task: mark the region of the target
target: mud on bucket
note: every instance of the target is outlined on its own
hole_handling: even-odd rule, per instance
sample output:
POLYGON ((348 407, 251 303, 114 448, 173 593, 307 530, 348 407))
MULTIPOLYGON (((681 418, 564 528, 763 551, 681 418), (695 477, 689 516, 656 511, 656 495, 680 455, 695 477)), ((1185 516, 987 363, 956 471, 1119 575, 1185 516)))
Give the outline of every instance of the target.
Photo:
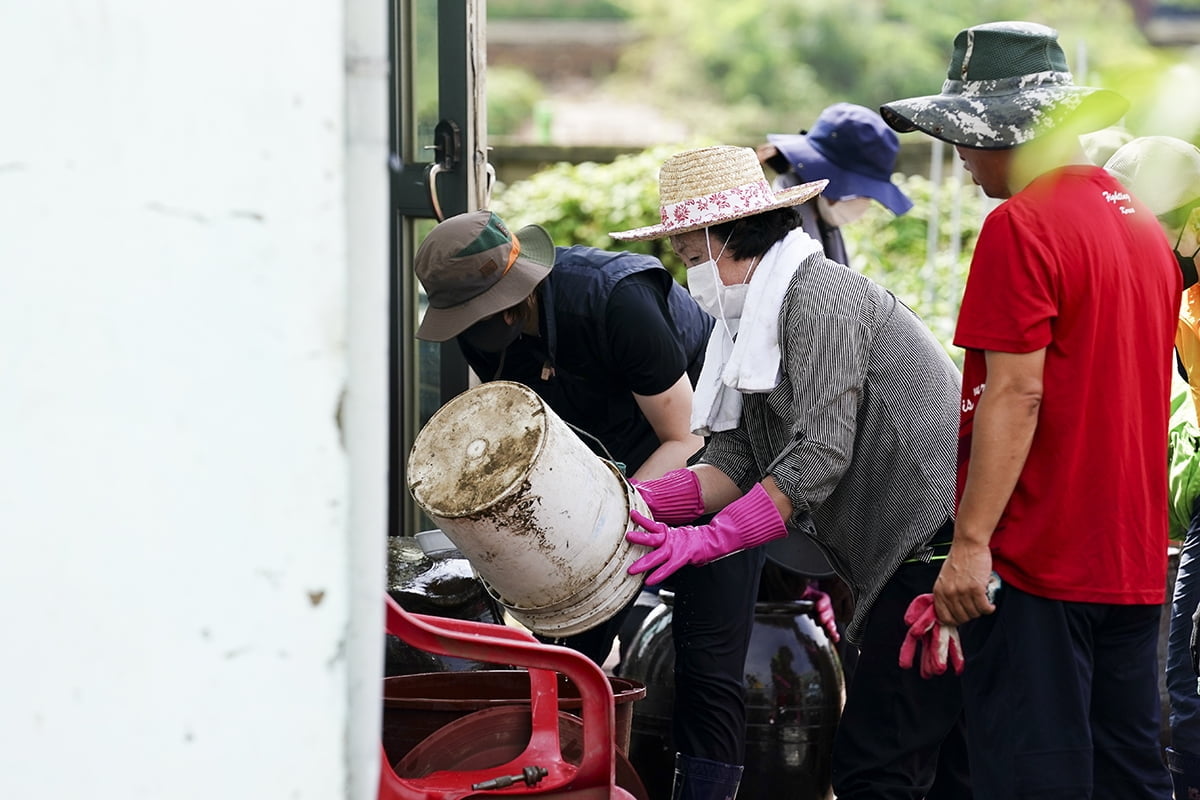
POLYGON ((627 568, 648 549, 625 541, 631 505, 647 515, 649 511, 612 463, 597 456, 539 396, 523 384, 493 380, 462 393, 438 410, 417 435, 408 462, 408 486, 416 501, 475 568, 488 591, 517 621, 536 633, 553 637, 570 636, 597 626, 619 612, 639 591, 643 578, 627 574, 627 568))

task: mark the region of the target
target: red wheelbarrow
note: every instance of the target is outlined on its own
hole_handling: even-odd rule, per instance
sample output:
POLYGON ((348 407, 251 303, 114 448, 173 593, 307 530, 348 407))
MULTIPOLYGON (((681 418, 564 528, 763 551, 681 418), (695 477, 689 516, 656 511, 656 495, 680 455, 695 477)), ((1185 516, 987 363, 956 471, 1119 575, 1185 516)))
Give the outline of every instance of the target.
POLYGON ((423 615, 406 611, 385 595, 385 630, 416 648, 437 654, 526 668, 529 676, 530 700, 529 707, 482 710, 461 719, 430 735, 416 748, 439 754, 433 760, 455 760, 419 777, 398 775, 382 746, 378 799, 383 800, 451 800, 504 796, 535 796, 556 800, 638 800, 638 796, 616 784, 618 756, 614 739, 614 695, 608 678, 600 668, 581 653, 562 647, 542 644, 525 631, 496 624, 423 615), (495 731, 497 714, 520 714, 528 718, 529 737, 523 751, 501 764, 483 767, 451 755, 445 744, 462 744, 465 739, 485 743, 495 731), (577 686, 581 702, 581 723, 558 709, 558 673, 577 686), (576 759, 565 756, 559 730, 566 718, 581 729, 582 751, 576 759), (438 737, 458 725, 458 736, 438 737))

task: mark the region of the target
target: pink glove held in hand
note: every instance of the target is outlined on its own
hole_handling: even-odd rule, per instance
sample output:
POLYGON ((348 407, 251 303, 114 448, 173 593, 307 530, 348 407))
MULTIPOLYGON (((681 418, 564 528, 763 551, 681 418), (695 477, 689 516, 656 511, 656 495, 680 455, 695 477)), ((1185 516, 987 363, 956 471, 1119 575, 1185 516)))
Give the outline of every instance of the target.
POLYGON ((920 671, 923 678, 944 674, 948 665, 953 667, 956 674, 962 674, 964 659, 957 629, 953 626, 943 625, 937 618, 932 592, 915 597, 906 611, 904 619, 909 628, 899 653, 899 667, 912 668, 918 643, 922 648, 920 671))
POLYGON ((690 469, 682 468, 667 473, 658 479, 642 482, 635 481, 631 482, 648 507, 654 520, 671 524, 690 522, 705 513, 700 485, 696 473, 690 469))
POLYGON ((927 678, 945 673, 948 665, 952 665, 955 674, 961 674, 964 666, 964 660, 961 643, 956 626, 944 625, 940 623, 935 623, 931 636, 931 640, 923 653, 921 668, 922 677, 927 678))
POLYGON ((729 554, 779 538, 787 534, 784 522, 770 497, 760 483, 756 484, 747 494, 727 506, 706 525, 673 527, 649 518, 635 510, 631 511, 631 520, 642 528, 628 531, 625 538, 631 543, 656 548, 633 563, 628 570, 630 575, 654 570, 645 581, 651 585, 660 583, 683 566, 704 564, 729 554))
POLYGON ((810 583, 801 596, 801 599, 813 602, 818 618, 832 644, 840 641, 840 636, 838 632, 831 600, 828 594, 822 591, 810 583))

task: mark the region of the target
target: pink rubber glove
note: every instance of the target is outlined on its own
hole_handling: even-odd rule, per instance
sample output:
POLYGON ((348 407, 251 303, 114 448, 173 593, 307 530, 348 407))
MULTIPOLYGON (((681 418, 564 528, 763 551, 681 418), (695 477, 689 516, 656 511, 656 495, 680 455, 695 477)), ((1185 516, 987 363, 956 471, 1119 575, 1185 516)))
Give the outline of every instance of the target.
POLYGON ((836 643, 840 641, 840 635, 838 631, 831 600, 828 594, 817 588, 814 584, 810 583, 803 593, 800 599, 813 602, 819 621, 831 642, 836 643))
POLYGON ((643 482, 630 481, 651 511, 651 516, 657 521, 673 524, 690 522, 705 513, 699 480, 695 472, 689 469, 681 468, 667 473, 660 478, 643 482))
POLYGON ((915 597, 906 611, 904 619, 909 628, 900 650, 899 663, 900 668, 912 668, 918 643, 922 648, 920 673, 923 678, 944 674, 948 666, 952 666, 956 674, 962 674, 964 659, 961 644, 957 630, 954 626, 944 625, 937 618, 932 592, 915 597))
POLYGON ((652 552, 641 557, 628 568, 629 575, 655 570, 645 580, 650 586, 660 583, 683 566, 704 564, 738 551, 762 544, 788 534, 784 522, 770 497, 761 484, 756 484, 749 492, 723 509, 707 525, 671 527, 648 517, 635 510, 631 511, 631 520, 642 528, 628 531, 625 538, 630 542, 655 548, 652 552))

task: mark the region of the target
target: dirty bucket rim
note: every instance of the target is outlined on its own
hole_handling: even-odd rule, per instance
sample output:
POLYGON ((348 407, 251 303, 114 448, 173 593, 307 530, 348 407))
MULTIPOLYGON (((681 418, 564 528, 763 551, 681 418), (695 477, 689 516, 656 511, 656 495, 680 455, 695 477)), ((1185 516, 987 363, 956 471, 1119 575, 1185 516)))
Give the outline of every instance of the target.
POLYGON ((528 386, 514 381, 496 380, 486 382, 458 394, 436 410, 418 432, 409 451, 409 467, 406 471, 406 481, 409 491, 430 516, 450 520, 471 518, 490 508, 497 506, 522 489, 547 445, 547 424, 545 420, 548 404, 528 386), (435 422, 450 412, 451 408, 468 398, 474 401, 481 392, 512 388, 529 400, 534 410, 534 417, 540 415, 542 419, 536 445, 524 464, 521 474, 502 492, 488 501, 487 505, 469 510, 448 510, 439 508, 419 493, 420 482, 413 484, 414 476, 420 471, 411 468, 419 445, 423 443, 423 436, 428 430, 431 437, 437 429, 435 422))

